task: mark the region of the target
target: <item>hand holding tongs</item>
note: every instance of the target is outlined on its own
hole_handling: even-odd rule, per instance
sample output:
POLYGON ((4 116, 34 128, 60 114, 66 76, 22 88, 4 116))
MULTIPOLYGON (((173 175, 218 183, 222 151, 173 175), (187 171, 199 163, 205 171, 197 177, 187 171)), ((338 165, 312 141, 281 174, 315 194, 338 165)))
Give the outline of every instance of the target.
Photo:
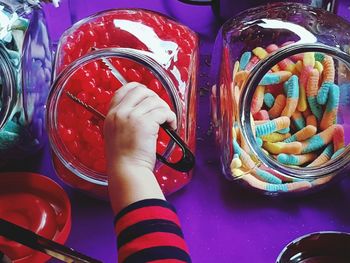
POLYGON ((15 241, 28 247, 46 254, 51 256, 64 262, 85 263, 103 263, 101 261, 91 258, 76 251, 71 248, 65 246, 53 241, 40 236, 33 232, 22 227, 0 218, 0 235, 10 240, 15 241))
MULTIPOLYGON (((161 155, 157 153, 156 158, 166 165, 178 171, 183 172, 187 172, 192 169, 195 163, 195 158, 193 154, 184 141, 180 138, 178 134, 165 123, 160 125, 161 127, 171 138, 181 149, 183 154, 182 158, 178 162, 174 163, 169 162, 161 155)), ((118 70, 117 70, 107 58, 102 58, 103 63, 108 67, 114 77, 123 85, 128 83, 118 70)), ((69 92, 65 93, 73 100, 84 107, 88 110, 96 115, 102 119, 105 119, 106 116, 91 106, 87 104, 80 100, 69 92)))

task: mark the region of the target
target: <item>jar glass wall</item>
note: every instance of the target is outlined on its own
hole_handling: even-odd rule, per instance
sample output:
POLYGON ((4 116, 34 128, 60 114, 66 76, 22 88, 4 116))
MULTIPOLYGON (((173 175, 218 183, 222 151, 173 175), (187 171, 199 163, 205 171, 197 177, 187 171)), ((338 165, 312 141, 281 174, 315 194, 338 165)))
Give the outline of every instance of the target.
MULTIPOLYGON (((86 103, 94 107, 103 114, 107 114, 109 103, 115 91, 121 87, 121 83, 114 77, 113 70, 109 63, 118 70, 128 82, 137 81, 150 88, 166 101, 175 112, 178 120, 178 128, 177 132, 193 152, 195 148, 196 111, 196 81, 198 45, 196 35, 189 29, 157 13, 140 9, 128 10, 118 9, 100 13, 80 21, 64 33, 59 43, 56 59, 54 75, 56 79, 48 103, 48 119, 49 136, 54 153, 55 165, 58 175, 69 184, 99 197, 107 197, 107 182, 103 144, 103 120, 99 120, 67 98, 64 90, 68 91, 86 103), (77 118, 85 122, 77 124, 77 118), (93 145, 92 140, 98 142, 93 145), (70 151, 70 158, 66 155, 70 151)), ((191 180, 191 172, 184 172, 176 171, 157 162, 155 173, 163 191, 167 194, 171 193, 181 188, 191 180)), ((157 152, 167 157, 169 161, 174 162, 181 159, 182 153, 180 147, 174 146, 165 132, 161 128, 157 147, 157 152)))
POLYGON ((51 81, 51 75, 52 63, 50 47, 50 42, 47 30, 45 18, 40 6, 35 6, 24 4, 18 1, 0 1, 0 6, 4 7, 0 12, 1 19, 0 42, 0 59, 1 63, 0 76, 1 81, 0 86, 0 159, 4 161, 26 157, 40 149, 43 145, 44 141, 44 125, 45 105, 51 81))
POLYGON ((278 4, 267 7, 262 7, 246 11, 224 24, 217 39, 220 49, 221 64, 216 87, 214 86, 212 99, 213 113, 223 170, 227 178, 239 181, 257 190, 270 194, 289 192, 298 192, 318 188, 325 185, 346 169, 349 163, 348 154, 348 147, 350 131, 346 121, 350 105, 348 100, 349 86, 349 35, 342 32, 349 32, 350 26, 346 21, 323 10, 296 4, 278 4))

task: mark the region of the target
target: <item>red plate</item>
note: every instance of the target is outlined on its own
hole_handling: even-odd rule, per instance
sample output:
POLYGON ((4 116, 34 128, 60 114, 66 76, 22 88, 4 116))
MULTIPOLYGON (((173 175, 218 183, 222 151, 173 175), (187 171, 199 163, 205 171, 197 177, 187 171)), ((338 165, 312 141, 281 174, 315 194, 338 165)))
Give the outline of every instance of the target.
MULTIPOLYGON (((61 244, 65 243, 70 232, 71 226, 71 207, 69 199, 66 193, 59 185, 49 178, 39 174, 29 173, 0 173, 0 217, 13 223, 17 224, 38 234, 48 239, 53 240, 61 244)), ((35 251, 15 242, 6 239, 0 236, 0 250, 16 263, 38 263, 45 262, 50 258, 48 255, 35 251)))

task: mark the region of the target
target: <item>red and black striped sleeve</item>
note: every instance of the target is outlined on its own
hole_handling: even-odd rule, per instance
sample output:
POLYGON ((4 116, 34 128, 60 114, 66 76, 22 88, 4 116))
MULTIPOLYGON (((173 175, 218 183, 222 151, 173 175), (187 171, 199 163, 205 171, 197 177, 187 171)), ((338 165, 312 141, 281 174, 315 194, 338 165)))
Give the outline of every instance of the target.
POLYGON ((117 235, 118 255, 118 262, 123 263, 140 263, 144 262, 161 263, 176 263, 191 262, 188 250, 175 209, 166 201, 158 199, 147 199, 132 204, 120 211, 116 217, 114 222, 117 235))

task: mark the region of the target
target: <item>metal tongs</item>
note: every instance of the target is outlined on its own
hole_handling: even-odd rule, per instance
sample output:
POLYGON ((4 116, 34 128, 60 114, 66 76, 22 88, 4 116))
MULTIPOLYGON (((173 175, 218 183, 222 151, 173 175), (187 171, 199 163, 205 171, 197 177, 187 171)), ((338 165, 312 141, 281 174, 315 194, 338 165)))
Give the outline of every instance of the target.
POLYGON ((64 262, 75 263, 103 263, 101 261, 91 258, 76 251, 71 248, 65 246, 53 241, 40 236, 33 232, 15 224, 8 221, 0 218, 0 235, 10 240, 15 241, 26 246, 30 248, 41 252, 51 256, 64 262))
MULTIPOLYGON (((175 163, 168 162, 165 157, 157 153, 156 155, 157 159, 166 165, 178 171, 182 172, 186 172, 190 171, 193 167, 195 163, 195 158, 193 154, 184 141, 180 138, 178 134, 165 123, 160 125, 161 127, 177 145, 181 148, 183 155, 179 161, 175 163)), ((79 99, 69 92, 66 92, 67 96, 77 103, 79 104, 100 118, 104 120, 106 116, 93 107, 85 103, 79 99)), ((102 62, 106 65, 111 72, 114 77, 123 85, 128 83, 126 80, 107 58, 102 58, 102 62)))

